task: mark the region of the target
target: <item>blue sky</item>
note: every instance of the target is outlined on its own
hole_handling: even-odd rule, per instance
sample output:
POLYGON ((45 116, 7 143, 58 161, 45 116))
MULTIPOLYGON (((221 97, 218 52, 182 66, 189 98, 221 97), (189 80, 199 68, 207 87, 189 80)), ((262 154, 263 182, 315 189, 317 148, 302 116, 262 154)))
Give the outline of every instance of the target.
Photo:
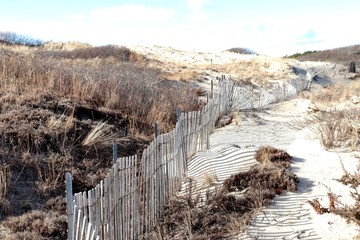
POLYGON ((246 47, 263 54, 278 56, 311 50, 319 50, 356 44, 360 44, 360 32, 356 29, 360 18, 360 0, 354 0, 180 0, 139 0, 135 1, 121 0, 63 0, 59 1, 41 0, 13 0, 0 2, 0 31, 10 31, 28 35, 45 40, 86 42, 95 45, 113 44, 118 45, 163 45, 181 49, 215 52, 220 51, 233 47, 246 47))

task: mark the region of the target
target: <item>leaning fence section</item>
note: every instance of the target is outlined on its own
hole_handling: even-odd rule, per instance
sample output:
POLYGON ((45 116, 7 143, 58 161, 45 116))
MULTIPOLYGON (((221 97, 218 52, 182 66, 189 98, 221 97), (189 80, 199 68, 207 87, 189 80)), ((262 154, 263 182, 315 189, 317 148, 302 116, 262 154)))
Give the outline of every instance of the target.
MULTIPOLYGON (((105 179, 100 182, 96 187, 88 191, 72 194, 71 177, 70 173, 66 173, 67 187, 68 239, 87 240, 108 239, 112 240, 131 239, 143 239, 145 233, 153 229, 157 221, 162 215, 162 210, 171 197, 175 195, 180 189, 182 181, 187 171, 187 161, 197 152, 209 149, 209 137, 219 117, 233 110, 261 108, 277 100, 266 90, 226 79, 222 77, 219 82, 216 93, 212 92, 207 104, 199 111, 183 113, 177 113, 178 118, 175 128, 170 132, 156 136, 154 140, 144 151, 140 160, 135 156, 123 158, 115 158, 115 162, 105 179)), ((273 95, 288 96, 285 86, 273 89, 273 95)), ((294 82, 302 86, 295 86, 295 89, 303 89, 303 82, 294 82)))
POLYGON ((173 196, 180 190, 181 183, 186 174, 187 168, 187 160, 197 152, 207 150, 209 146, 209 136, 215 125, 216 121, 228 108, 228 80, 224 78, 219 82, 219 93, 209 100, 202 110, 178 114, 178 118, 175 128, 170 132, 156 136, 154 140, 144 151, 140 160, 135 156, 123 158, 118 158, 106 177, 93 189, 72 195, 71 185, 71 175, 67 173, 68 234, 69 239, 84 240, 108 239, 112 240, 125 239, 141 239, 146 232, 153 229, 157 221, 162 215, 162 209, 169 200, 173 196))

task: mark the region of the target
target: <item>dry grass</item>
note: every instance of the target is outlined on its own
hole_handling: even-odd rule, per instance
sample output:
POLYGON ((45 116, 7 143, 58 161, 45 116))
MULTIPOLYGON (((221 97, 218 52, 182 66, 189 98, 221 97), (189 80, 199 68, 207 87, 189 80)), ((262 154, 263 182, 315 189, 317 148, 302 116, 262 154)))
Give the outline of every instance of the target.
POLYGON ((191 53, 178 50, 159 47, 150 49, 144 48, 135 50, 145 55, 151 60, 147 65, 157 69, 161 69, 165 72, 162 76, 167 79, 172 80, 181 80, 185 81, 192 80, 199 80, 209 77, 211 70, 214 76, 221 76, 221 74, 231 75, 232 79, 249 83, 265 86, 269 85, 269 80, 280 80, 293 78, 294 74, 291 66, 292 60, 287 59, 264 57, 266 56, 246 56, 226 51, 218 54, 198 53, 191 53))
POLYGON ((60 59, 82 59, 86 60, 100 58, 100 59, 111 58, 117 61, 124 62, 130 62, 131 58, 133 54, 130 50, 124 47, 119 47, 108 45, 109 46, 90 47, 92 46, 76 48, 72 50, 65 51, 61 50, 53 50, 51 51, 47 50, 41 51, 37 51, 37 55, 38 54, 44 57, 50 57, 60 59))
POLYGON ((10 184, 11 178, 11 173, 10 166, 8 165, 2 165, 4 166, 0 166, 0 198, 4 198, 6 195, 8 191, 8 188, 10 184))
POLYGON ((211 173, 205 172, 207 173, 204 173, 203 179, 202 188, 205 188, 213 186, 217 180, 217 177, 215 173, 211 173))
POLYGON ((76 42, 54 42, 50 41, 45 43, 44 44, 43 48, 50 51, 70 51, 78 49, 91 47, 91 45, 86 43, 76 42))
POLYGON ((309 123, 316 123, 319 127, 315 130, 319 135, 320 140, 323 146, 327 149, 338 147, 350 146, 351 150, 358 150, 360 125, 360 109, 357 105, 360 101, 358 94, 360 90, 360 83, 355 81, 348 84, 338 84, 325 88, 318 92, 312 94, 311 99, 314 105, 313 111, 315 111, 308 119, 309 123))
POLYGON ((360 109, 356 108, 354 109, 350 109, 336 110, 336 109, 324 111, 320 111, 310 117, 311 121, 312 121, 318 124, 318 129, 315 130, 319 133, 319 138, 321 143, 325 149, 330 149, 338 147, 350 147, 352 151, 358 150, 359 142, 360 121, 359 117, 360 113, 360 109))
POLYGON ((269 146, 263 146, 256 150, 255 158, 256 160, 264 165, 268 165, 268 164, 272 163, 276 166, 280 164, 279 168, 280 167, 289 168, 292 160, 292 158, 288 153, 283 150, 277 149, 273 147, 269 146))
POLYGON ((358 58, 359 60, 360 50, 360 45, 353 45, 355 46, 350 46, 346 47, 331 49, 330 50, 318 51, 295 58, 302 61, 318 61, 325 62, 329 61, 332 62, 348 64, 352 61, 356 61, 357 66, 359 63, 358 58))
POLYGON ((265 166, 261 165, 253 167, 250 171, 234 175, 229 178, 224 182, 224 186, 228 191, 232 191, 236 190, 241 191, 252 188, 255 192, 257 188, 264 189, 268 188, 271 194, 280 194, 284 190, 291 191, 295 191, 299 180, 295 174, 291 173, 289 168, 275 166, 275 164, 269 164, 265 166))
POLYGON ((55 52, 34 52, 26 54, 18 53, 6 50, 0 50, 0 79, 0 88, 17 95, 25 95, 29 94, 38 95, 44 92, 51 92, 65 98, 72 98, 84 103, 88 103, 97 108, 103 107, 123 112, 129 116, 133 129, 148 130, 156 120, 164 131, 170 129, 175 123, 176 116, 175 109, 179 108, 184 111, 194 110, 198 108, 198 98, 195 90, 184 84, 175 88, 161 80, 160 71, 128 63, 132 54, 129 50, 110 46, 102 48, 85 48, 72 52, 60 53, 65 56, 55 59, 51 57, 55 52))
POLYGON ((215 71, 224 72, 231 75, 235 79, 249 83, 256 84, 262 86, 266 86, 269 84, 268 80, 277 80, 290 79, 294 77, 293 71, 291 65, 282 59, 273 58, 269 59, 264 57, 258 57, 256 58, 247 60, 235 61, 222 64, 214 64, 213 67, 215 71))
MULTIPOLYGON (((298 181, 297 176, 290 171, 289 168, 284 168, 278 167, 284 164, 277 166, 270 162, 267 166, 259 165, 252 167, 248 172, 236 174, 225 180, 222 186, 218 186, 214 191, 207 191, 205 199, 200 198, 198 194, 193 194, 190 186, 189 191, 185 196, 179 196, 172 199, 169 204, 165 207, 163 216, 154 230, 149 232, 146 238, 151 239, 223 239, 236 236, 240 233, 244 231, 251 221, 252 217, 263 207, 268 205, 275 196, 284 190, 295 191, 298 181)), ((287 162, 289 160, 285 158, 279 161, 287 162)))
POLYGON ((19 217, 10 217, 3 222, 4 226, 11 229, 12 233, 8 235, 6 239, 66 239, 67 224, 67 220, 66 215, 60 215, 59 213, 52 211, 47 211, 46 213, 41 211, 33 211, 19 217), (22 237, 27 236, 24 238, 22 237))
POLYGON ((200 75, 201 75, 201 71, 191 70, 185 69, 180 71, 174 72, 163 73, 162 76, 165 79, 176 81, 184 81, 195 80, 199 79, 200 75))
POLYGON ((341 162, 344 171, 344 175, 338 180, 344 184, 350 186, 351 190, 351 197, 355 200, 355 204, 351 206, 345 203, 339 202, 339 196, 334 193, 329 189, 328 196, 328 207, 322 206, 318 200, 319 199, 314 199, 309 202, 318 214, 329 213, 329 212, 340 215, 349 221, 353 221, 358 225, 360 225, 360 195, 358 187, 360 186, 360 162, 356 172, 351 174, 347 172, 341 162))
POLYGON ((102 144, 110 144, 119 140, 119 138, 118 134, 111 131, 111 127, 105 122, 100 122, 89 132, 85 138, 82 143, 83 146, 90 146, 102 144))
POLYGON ((161 79, 161 71, 145 67, 146 59, 130 52, 126 49, 113 47, 93 48, 86 46, 80 50, 70 50, 64 54, 56 50, 46 51, 46 48, 20 49, 10 46, 6 47, 0 46, 0 142, 0 156, 5 166, 9 166, 9 172, 0 170, 0 179, 3 183, 0 188, 0 202, 1 220, 7 216, 14 216, 6 220, 8 226, 13 232, 7 239, 64 239, 66 231, 61 224, 66 221, 63 206, 57 208, 58 203, 50 204, 45 203, 55 199, 64 199, 65 186, 64 172, 71 172, 73 176, 73 192, 85 191, 93 187, 106 176, 109 168, 113 165, 112 156, 112 147, 109 143, 120 138, 118 142, 119 157, 128 156, 141 153, 152 137, 154 121, 158 121, 161 131, 166 131, 174 126, 176 119, 176 108, 184 111, 197 110, 199 106, 197 91, 184 84, 175 85, 161 79))
POLYGON ((332 106, 337 105, 345 101, 355 102, 356 104, 359 100, 360 101, 358 98, 358 94, 360 90, 360 82, 358 81, 354 81, 349 84, 346 84, 338 83, 332 86, 323 89, 318 92, 312 94, 311 99, 314 103, 315 104, 320 107, 325 106, 332 106))
MULTIPOLYGON (((325 89, 313 95, 312 99, 318 108, 316 112, 310 119, 314 122, 319 125, 318 132, 321 143, 327 149, 331 149, 339 147, 347 147, 352 151, 359 151, 360 111, 358 105, 358 92, 360 88, 359 82, 353 82, 346 85, 336 85, 325 89)), ((340 180, 344 185, 349 185, 351 189, 350 193, 355 201, 355 205, 349 206, 348 204, 339 202, 337 195, 329 190, 328 195, 329 202, 327 207, 322 206, 318 200, 314 199, 309 202, 317 213, 321 214, 329 212, 337 214, 360 225, 360 194, 358 190, 360 185, 360 164, 356 172, 352 173, 347 172, 340 158, 340 160, 344 174, 340 180)))

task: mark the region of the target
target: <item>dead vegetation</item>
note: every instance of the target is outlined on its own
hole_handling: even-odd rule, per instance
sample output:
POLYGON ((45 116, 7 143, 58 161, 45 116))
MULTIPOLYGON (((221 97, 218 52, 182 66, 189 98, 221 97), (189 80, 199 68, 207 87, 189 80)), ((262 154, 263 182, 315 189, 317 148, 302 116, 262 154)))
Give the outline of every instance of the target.
POLYGON ((351 61, 355 61, 358 66, 359 62, 360 61, 358 61, 360 53, 360 45, 354 45, 352 46, 344 47, 326 50, 320 51, 308 52, 308 54, 304 54, 297 57, 294 57, 298 60, 303 61, 313 61, 330 62, 341 63, 346 65, 350 64, 351 61))
POLYGON ((358 93, 360 90, 360 82, 358 81, 353 81, 352 83, 346 84, 337 83, 337 84, 322 89, 311 96, 311 100, 320 108, 324 108, 326 106, 333 106, 333 107, 347 101, 351 103, 356 104, 360 102, 360 99, 358 99, 358 93))
POLYGON ((274 164, 274 165, 278 167, 289 168, 291 164, 292 158, 288 153, 283 150, 277 149, 273 147, 269 146, 265 146, 260 148, 256 151, 255 159, 259 162, 265 165, 269 164, 270 162, 274 164))
POLYGON ((312 101, 311 114, 310 113, 305 122, 308 128, 309 127, 318 135, 322 145, 326 149, 330 149, 340 147, 350 147, 351 151, 359 150, 360 116, 360 109, 357 103, 360 103, 360 99, 358 96, 358 92, 360 89, 360 83, 356 81, 348 84, 337 84, 324 88, 317 92, 313 93, 310 97, 312 101))
POLYGON ((289 163, 292 159, 286 152, 270 147, 260 148, 257 155, 264 160, 263 152, 271 152, 265 156, 272 160, 268 162, 261 162, 253 167, 247 172, 237 174, 232 176, 224 181, 223 185, 219 186, 214 190, 208 191, 204 199, 198 194, 191 192, 192 186, 188 187, 189 191, 185 196, 180 196, 173 198, 165 209, 163 215, 156 228, 147 234, 147 239, 222 239, 236 235, 245 230, 247 225, 251 222, 251 217, 263 207, 268 205, 275 196, 280 194, 284 191, 295 191, 299 181, 296 175, 291 172, 289 163))
POLYGON ((66 215, 53 211, 43 211, 35 210, 30 212, 19 217, 11 217, 4 221, 4 226, 11 229, 12 233, 7 236, 6 239, 57 239, 66 239, 67 223, 67 219, 66 215))
POLYGON ((92 48, 87 46, 81 49, 62 52, 45 48, 37 48, 13 51, 11 46, 0 46, 0 179, 1 183, 0 194, 0 218, 9 232, 8 239, 66 239, 66 219, 64 206, 65 183, 64 172, 71 172, 73 176, 73 192, 89 190, 105 177, 113 162, 112 142, 118 142, 118 156, 123 157, 141 153, 153 137, 153 123, 157 121, 161 132, 171 129, 176 121, 176 109, 183 111, 198 110, 199 104, 196 89, 184 84, 172 84, 160 77, 161 71, 145 67, 143 56, 138 56, 127 49, 110 46, 92 48), (49 207, 49 202, 57 200, 57 203, 49 207))
MULTIPOLYGON (((339 148, 346 149, 350 151, 359 151, 360 117, 360 108, 356 105, 360 102, 358 100, 359 82, 352 82, 349 84, 340 84, 326 88, 313 95, 312 98, 317 110, 309 119, 319 127, 315 130, 319 135, 320 141, 324 148, 329 149, 335 149, 339 148)), ((318 199, 314 199, 308 202, 318 214, 329 213, 337 214, 360 225, 360 195, 359 191, 360 181, 360 164, 356 172, 350 173, 346 170, 340 158, 340 160, 344 174, 339 181, 350 187, 350 193, 355 203, 351 205, 341 202, 338 196, 328 188, 328 203, 325 207, 320 203, 318 199)))
POLYGON ((293 78, 294 74, 291 65, 283 59, 271 58, 271 62, 267 57, 257 57, 252 59, 240 60, 230 62, 222 63, 218 63, 213 64, 213 70, 220 72, 224 72, 231 75, 234 79, 248 83, 255 84, 261 86, 269 86, 269 80, 280 80, 289 79, 293 78))
POLYGON ((231 75, 231 79, 264 86, 269 86, 269 80, 279 80, 290 79, 294 77, 292 65, 292 60, 277 58, 272 58, 264 56, 254 56, 234 53, 242 49, 236 49, 232 52, 226 51, 218 54, 200 53, 190 53, 170 48, 158 47, 150 48, 145 48, 135 49, 135 51, 141 52, 146 55, 149 60, 148 65, 154 68, 163 70, 163 77, 172 80, 190 81, 207 79, 224 74, 231 75))
POLYGON ((314 199, 308 202, 314 209, 318 214, 331 213, 337 214, 343 217, 349 221, 353 221, 358 225, 360 225, 360 195, 359 191, 360 181, 360 162, 356 172, 350 174, 350 173, 346 171, 343 165, 344 174, 338 181, 350 187, 350 191, 351 197, 355 200, 355 204, 351 205, 339 201, 339 196, 334 193, 329 189, 328 194, 328 207, 322 206, 318 200, 319 199, 314 199))
POLYGON ((352 151, 358 150, 359 142, 360 125, 360 121, 359 117, 360 111, 359 109, 355 109, 347 110, 349 109, 340 110, 331 110, 319 112, 316 117, 317 121, 319 121, 319 135, 321 143, 326 149, 331 149, 337 147, 350 147, 352 151))
POLYGON ((344 217, 350 221, 354 221, 356 224, 360 225, 360 194, 359 190, 360 182, 360 160, 357 167, 357 169, 354 173, 350 173, 346 171, 343 165, 342 160, 341 162, 342 166, 344 173, 344 174, 338 181, 342 182, 345 185, 349 186, 351 190, 350 191, 351 197, 355 200, 355 204, 351 205, 345 203, 345 204, 338 201, 335 194, 334 194, 330 192, 329 195, 330 204, 333 198, 333 202, 340 206, 336 208, 334 206, 330 211, 344 217))

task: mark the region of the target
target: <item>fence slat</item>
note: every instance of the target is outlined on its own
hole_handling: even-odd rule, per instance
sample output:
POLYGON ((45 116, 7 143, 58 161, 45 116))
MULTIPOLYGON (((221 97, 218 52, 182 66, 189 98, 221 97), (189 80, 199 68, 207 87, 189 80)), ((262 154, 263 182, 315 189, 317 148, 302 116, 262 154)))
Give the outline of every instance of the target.
MULTIPOLYGON (((181 183, 187 171, 187 161, 197 152, 209 149, 210 145, 209 136, 213 130, 216 122, 220 115, 226 113, 230 108, 229 99, 234 97, 234 89, 241 89, 223 78, 219 83, 217 92, 213 88, 212 95, 207 104, 199 111, 184 113, 177 111, 177 122, 175 128, 168 133, 159 135, 156 130, 156 138, 143 152, 142 157, 138 160, 136 156, 117 158, 117 150, 114 143, 114 164, 106 177, 93 189, 80 193, 73 194, 71 188, 71 175, 66 174, 68 223, 68 239, 117 239, 141 239, 143 235, 154 227, 157 221, 161 216, 161 210, 168 201, 180 189, 181 183)), ((261 99, 257 96, 258 105, 263 106, 262 94, 261 99)))

